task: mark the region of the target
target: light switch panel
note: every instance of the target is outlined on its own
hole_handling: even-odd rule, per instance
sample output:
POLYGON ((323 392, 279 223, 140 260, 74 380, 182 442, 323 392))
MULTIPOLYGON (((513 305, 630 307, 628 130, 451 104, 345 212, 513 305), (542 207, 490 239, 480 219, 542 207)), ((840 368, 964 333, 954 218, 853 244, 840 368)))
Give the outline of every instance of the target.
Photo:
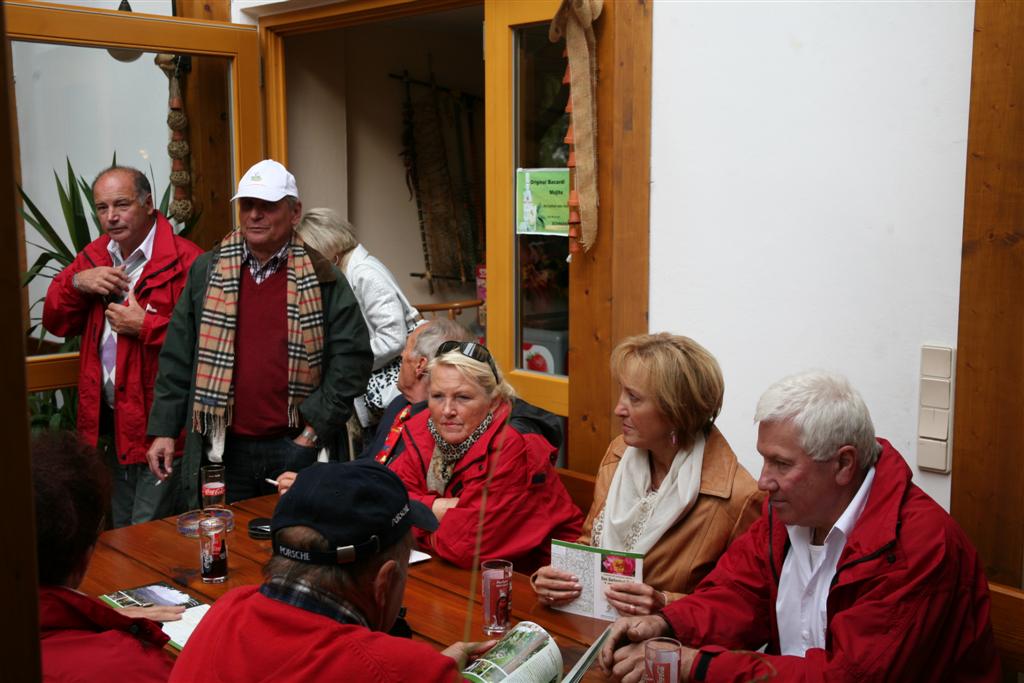
POLYGON ((922 407, 927 407, 944 409, 948 410, 951 406, 951 382, 947 379, 939 379, 923 377, 920 382, 920 403, 922 407))
POLYGON ((948 442, 923 438, 919 438, 917 446, 917 464, 920 469, 929 470, 942 473, 948 473, 950 469, 948 442))
POLYGON ((921 374, 925 376, 948 379, 952 378, 952 349, 947 347, 923 346, 921 358, 921 374))
POLYGON ((948 437, 949 410, 929 408, 922 407, 920 412, 918 433, 920 437, 945 441, 948 437))

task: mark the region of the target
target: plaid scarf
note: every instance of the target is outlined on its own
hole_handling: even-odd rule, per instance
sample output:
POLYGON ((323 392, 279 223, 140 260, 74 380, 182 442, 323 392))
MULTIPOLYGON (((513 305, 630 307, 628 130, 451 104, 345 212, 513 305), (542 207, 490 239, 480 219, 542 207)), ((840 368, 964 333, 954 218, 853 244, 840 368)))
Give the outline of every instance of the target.
MULTIPOLYGON (((236 229, 221 241, 219 255, 210 275, 202 312, 197 354, 196 387, 193 405, 193 430, 207 435, 222 446, 226 427, 231 423, 233 404, 233 373, 235 361, 235 338, 238 300, 244 252, 244 242, 240 232, 236 229)), ((312 263, 300 237, 296 233, 292 238, 287 260, 288 424, 294 427, 301 425, 297 406, 320 384, 324 333, 324 317, 320 286, 312 263)))

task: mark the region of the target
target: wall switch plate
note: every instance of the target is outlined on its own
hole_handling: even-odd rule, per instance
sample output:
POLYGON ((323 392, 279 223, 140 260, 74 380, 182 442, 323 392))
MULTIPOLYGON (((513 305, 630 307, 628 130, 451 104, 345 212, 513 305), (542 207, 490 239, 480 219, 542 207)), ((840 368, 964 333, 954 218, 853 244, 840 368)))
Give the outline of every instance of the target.
POLYGON ((921 374, 924 376, 946 379, 951 379, 953 367, 952 362, 953 354, 952 349, 947 347, 923 346, 921 358, 921 374))
POLYGON ((951 406, 951 381, 947 379, 939 379, 927 377, 922 377, 920 381, 920 403, 922 407, 926 407, 944 409, 948 410, 951 406))
POLYGON ((950 471, 949 442, 924 438, 919 438, 917 445, 917 465, 919 469, 948 474, 950 471))
POLYGON ((928 408, 922 407, 920 411, 918 437, 946 441, 949 437, 948 429, 949 425, 949 411, 940 409, 928 408))
POLYGON ((918 427, 917 462, 919 469, 948 474, 951 468, 953 427, 955 355, 952 347, 926 345, 921 348, 918 427))

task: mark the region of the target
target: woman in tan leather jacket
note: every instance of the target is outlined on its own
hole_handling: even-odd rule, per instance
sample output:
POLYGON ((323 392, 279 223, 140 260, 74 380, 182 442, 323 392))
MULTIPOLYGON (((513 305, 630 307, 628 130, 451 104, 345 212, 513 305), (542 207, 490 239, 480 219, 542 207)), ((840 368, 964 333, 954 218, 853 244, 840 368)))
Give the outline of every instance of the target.
MULTIPOLYGON (((740 465, 726 440, 713 423, 722 406, 724 384, 719 364, 707 350, 687 337, 663 333, 626 338, 612 351, 611 370, 622 388, 615 413, 622 421, 622 434, 610 444, 598 471, 593 502, 578 542, 603 548, 644 554, 644 583, 618 583, 605 587, 607 599, 623 616, 655 613, 669 602, 691 592, 712 569, 721 553, 759 516, 763 497, 750 474, 740 465)), ((582 588, 571 574, 544 566, 530 579, 540 600, 552 605, 566 604, 579 596, 582 588)))

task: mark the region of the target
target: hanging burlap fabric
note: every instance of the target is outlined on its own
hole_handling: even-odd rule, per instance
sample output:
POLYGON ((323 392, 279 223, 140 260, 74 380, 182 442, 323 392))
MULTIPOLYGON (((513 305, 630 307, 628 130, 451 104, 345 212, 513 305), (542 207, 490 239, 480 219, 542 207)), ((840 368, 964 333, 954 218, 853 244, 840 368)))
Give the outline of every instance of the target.
POLYGON ((570 91, 576 165, 575 187, 579 196, 581 227, 580 244, 586 251, 596 242, 598 227, 597 152, 597 103, 596 99, 597 67, 596 40, 593 27, 603 8, 603 0, 563 0, 550 26, 549 38, 553 43, 565 38, 570 70, 570 91))

